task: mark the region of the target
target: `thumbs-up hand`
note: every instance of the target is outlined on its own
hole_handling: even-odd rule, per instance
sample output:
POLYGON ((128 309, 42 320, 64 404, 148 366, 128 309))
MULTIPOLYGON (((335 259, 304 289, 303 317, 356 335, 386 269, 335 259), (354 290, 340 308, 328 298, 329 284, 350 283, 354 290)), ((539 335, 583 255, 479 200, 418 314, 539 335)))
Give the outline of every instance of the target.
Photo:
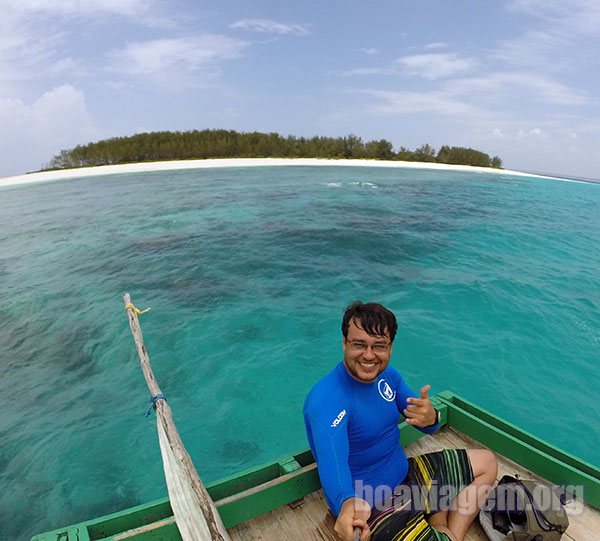
POLYGON ((420 397, 418 398, 409 397, 407 400, 408 405, 403 411, 407 424, 423 428, 435 424, 437 417, 436 411, 433 407, 429 398, 428 393, 430 389, 430 385, 425 385, 420 391, 420 397))

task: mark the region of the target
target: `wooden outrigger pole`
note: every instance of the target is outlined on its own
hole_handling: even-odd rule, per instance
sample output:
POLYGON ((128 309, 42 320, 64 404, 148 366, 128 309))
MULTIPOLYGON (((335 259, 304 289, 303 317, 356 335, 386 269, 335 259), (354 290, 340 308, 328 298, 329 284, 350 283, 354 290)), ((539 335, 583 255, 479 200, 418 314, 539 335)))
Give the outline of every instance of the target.
POLYGON ((152 400, 156 413, 158 434, 169 498, 179 531, 184 541, 231 541, 213 502, 199 477, 176 429, 171 410, 153 374, 138 318, 139 311, 132 304, 130 296, 127 292, 124 296, 125 306, 145 379, 152 396, 152 400))

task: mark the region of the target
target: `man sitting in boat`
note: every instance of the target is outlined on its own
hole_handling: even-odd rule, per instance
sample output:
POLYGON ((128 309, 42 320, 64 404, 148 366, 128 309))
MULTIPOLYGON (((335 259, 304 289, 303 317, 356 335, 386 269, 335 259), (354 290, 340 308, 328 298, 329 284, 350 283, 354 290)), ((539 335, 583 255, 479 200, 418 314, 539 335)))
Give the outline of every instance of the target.
POLYGON ((343 361, 313 387, 305 401, 304 414, 309 443, 316 461, 325 496, 331 511, 336 516, 335 531, 342 541, 352 541, 356 527, 360 530, 362 541, 463 541, 468 529, 486 500, 497 473, 496 457, 487 450, 449 449, 408 459, 399 442, 399 413, 405 417, 407 423, 427 434, 435 433, 439 425, 439 415, 428 398, 429 385, 425 385, 417 396, 397 371, 389 365, 397 326, 395 315, 380 304, 357 301, 348 307, 342 320, 342 335, 343 361))

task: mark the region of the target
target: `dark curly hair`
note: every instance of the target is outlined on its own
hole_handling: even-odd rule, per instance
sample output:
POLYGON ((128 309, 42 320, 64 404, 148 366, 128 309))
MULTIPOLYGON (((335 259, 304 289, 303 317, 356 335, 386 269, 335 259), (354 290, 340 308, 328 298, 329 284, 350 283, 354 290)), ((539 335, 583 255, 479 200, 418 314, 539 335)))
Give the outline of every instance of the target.
POLYGON ((347 338, 350 322, 354 319, 359 323, 366 333, 372 336, 382 336, 387 332, 391 342, 393 342, 397 331, 397 323, 395 315, 389 310, 380 304, 372 302, 366 303, 360 301, 356 301, 347 307, 342 322, 342 335, 347 338))

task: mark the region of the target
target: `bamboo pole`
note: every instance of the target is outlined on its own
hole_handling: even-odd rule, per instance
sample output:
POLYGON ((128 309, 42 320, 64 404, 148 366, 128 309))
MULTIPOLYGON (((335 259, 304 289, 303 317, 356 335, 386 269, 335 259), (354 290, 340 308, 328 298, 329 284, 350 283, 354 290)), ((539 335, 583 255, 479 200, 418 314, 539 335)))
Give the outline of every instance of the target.
MULTIPOLYGON (((213 502, 206 490, 176 429, 170 406, 165 399, 160 399, 155 402, 158 434, 169 498, 180 533, 184 541, 231 541, 213 502)), ((124 299, 127 314, 138 353, 142 371, 148 387, 153 397, 162 392, 153 373, 136 312, 132 308, 130 295, 126 292, 124 299)))

